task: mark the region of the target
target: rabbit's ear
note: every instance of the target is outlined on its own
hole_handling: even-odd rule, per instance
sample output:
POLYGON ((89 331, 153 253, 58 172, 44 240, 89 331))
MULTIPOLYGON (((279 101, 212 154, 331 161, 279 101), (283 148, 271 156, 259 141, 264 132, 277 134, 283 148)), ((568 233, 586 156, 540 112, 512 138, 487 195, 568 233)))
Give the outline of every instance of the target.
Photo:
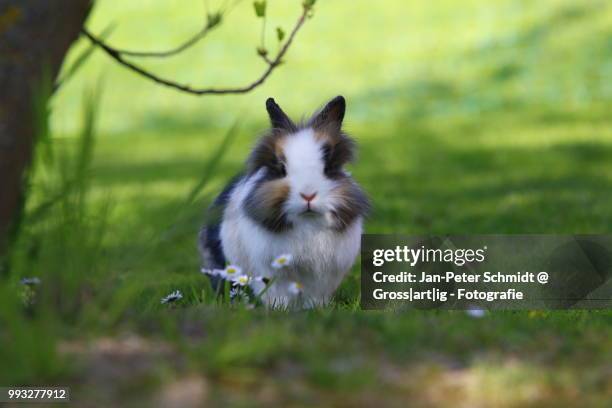
POLYGON ((336 131, 340 131, 344 117, 346 108, 346 103, 343 96, 337 96, 330 101, 323 109, 312 117, 309 124, 314 128, 330 128, 336 131))
POLYGON ((296 131, 296 126, 291 120, 283 111, 273 98, 268 98, 266 101, 266 108, 270 118, 272 127, 274 128, 292 131, 296 131))

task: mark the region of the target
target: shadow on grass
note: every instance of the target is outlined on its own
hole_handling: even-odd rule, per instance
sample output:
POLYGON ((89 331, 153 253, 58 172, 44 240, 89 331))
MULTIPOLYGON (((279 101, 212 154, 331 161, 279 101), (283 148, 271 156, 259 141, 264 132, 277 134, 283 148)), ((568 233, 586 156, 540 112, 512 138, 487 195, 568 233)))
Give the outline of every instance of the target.
MULTIPOLYGON (((449 141, 452 137, 460 138, 464 135, 441 135, 431 131, 403 127, 390 131, 391 136, 403 131, 406 145, 411 147, 402 159, 390 160, 383 157, 392 151, 381 152, 381 145, 385 146, 385 141, 362 141, 361 162, 354 172, 374 200, 374 210, 369 227, 370 232, 392 232, 419 233, 429 232, 450 233, 479 233, 607 232, 612 222, 612 211, 603 204, 612 200, 612 181, 606 174, 608 163, 612 162, 612 145, 590 142, 564 142, 542 147, 489 147, 449 141)), ((402 154, 401 149, 393 151, 397 156, 402 154)))

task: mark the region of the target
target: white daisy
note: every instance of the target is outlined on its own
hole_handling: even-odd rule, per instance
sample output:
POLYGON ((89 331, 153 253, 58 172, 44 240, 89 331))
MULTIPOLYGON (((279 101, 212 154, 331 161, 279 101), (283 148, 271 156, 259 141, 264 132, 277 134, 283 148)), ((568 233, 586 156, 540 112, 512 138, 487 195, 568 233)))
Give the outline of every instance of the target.
POLYGON ((480 308, 475 307, 471 307, 471 308, 466 310, 466 314, 471 317, 476 318, 481 318, 485 316, 486 315, 486 311, 480 308))
POLYGON ((242 274, 234 278, 233 282, 238 285, 241 286, 245 286, 249 284, 252 278, 246 275, 242 274))
POLYGON ((41 282, 41 280, 37 277, 33 277, 29 278, 22 278, 20 281, 20 283, 24 285, 29 286, 39 285, 41 282))
POLYGON ((222 274, 224 270, 220 269, 212 269, 202 268, 201 271, 203 274, 211 276, 218 276, 222 274))
POLYGON ((164 297, 161 300, 161 304, 165 304, 172 303, 182 298, 184 298, 183 297, 182 293, 178 290, 177 290, 164 297))
POLYGON ((224 278, 232 281, 238 276, 242 275, 242 271, 240 267, 233 265, 229 265, 219 274, 224 278))
POLYGON ((294 295, 298 295, 302 293, 303 287, 303 286, 301 283, 297 282, 291 282, 289 285, 289 292, 294 295))
POLYGON ((274 259, 274 260, 271 265, 274 269, 279 269, 290 266, 293 260, 293 256, 290 254, 283 254, 274 259))
POLYGON ((230 299, 234 299, 241 294, 238 287, 234 287, 230 289, 229 293, 230 299))

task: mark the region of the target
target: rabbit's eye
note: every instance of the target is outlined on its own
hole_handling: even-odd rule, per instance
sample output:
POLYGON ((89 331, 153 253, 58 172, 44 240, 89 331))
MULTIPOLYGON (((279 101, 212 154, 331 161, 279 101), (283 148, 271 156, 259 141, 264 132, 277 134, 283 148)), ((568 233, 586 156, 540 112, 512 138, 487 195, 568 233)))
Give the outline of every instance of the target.
POLYGON ((285 165, 282 161, 278 160, 277 160, 271 168, 271 169, 274 173, 276 175, 279 177, 285 177, 287 173, 286 174, 286 169, 285 165))

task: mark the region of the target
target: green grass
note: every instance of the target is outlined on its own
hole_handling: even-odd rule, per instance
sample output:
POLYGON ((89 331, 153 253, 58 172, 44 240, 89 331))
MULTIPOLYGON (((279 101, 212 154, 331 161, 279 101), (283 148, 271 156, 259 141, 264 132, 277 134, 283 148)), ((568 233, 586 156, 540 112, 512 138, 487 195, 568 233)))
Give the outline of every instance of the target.
MULTIPOLYGON (((381 397, 393 406, 404 400, 417 405, 514 406, 605 405, 612 396, 610 377, 612 323, 610 312, 498 312, 477 320, 458 312, 365 313, 358 310, 359 283, 357 266, 339 289, 334 304, 323 310, 289 313, 216 305, 202 275, 194 240, 208 202, 240 167, 257 136, 267 125, 263 100, 271 95, 294 116, 306 115, 335 94, 344 94, 348 102, 346 127, 360 143, 360 159, 351 170, 370 196, 375 207, 365 229, 373 233, 608 233, 612 222, 612 9, 604 1, 513 1, 361 2, 319 0, 314 18, 308 21, 283 65, 261 88, 245 96, 195 98, 156 86, 114 64, 96 51, 52 101, 51 125, 54 148, 65 155, 41 167, 34 180, 30 211, 64 187, 73 174, 87 174, 87 184, 74 190, 36 222, 27 219, 13 259, 14 275, 0 289, 0 316, 8 330, 0 330, 1 384, 70 384, 81 402, 92 398, 100 405, 141 403, 143 391, 156 398, 203 393, 210 403, 240 405, 286 403, 297 398, 301 405, 369 405, 381 397), (94 155, 86 170, 62 169, 59 163, 78 163, 83 105, 83 91, 92 89, 102 80, 102 99, 96 104, 97 128, 94 155), (18 276, 42 275, 40 304, 23 316, 16 289, 18 276), (175 309, 162 308, 158 299, 175 289, 181 289, 186 296, 175 309), (236 122, 237 133, 223 156, 216 153, 236 122), (193 201, 186 200, 202 180, 206 182, 193 201), (210 160, 222 157, 211 172, 210 160)), ((246 84, 264 68, 255 55, 259 26, 248 2, 235 9, 220 29, 185 55, 169 61, 145 63, 157 72, 193 84, 246 84)), ((99 0, 87 26, 99 33, 112 22, 118 23, 107 41, 124 47, 155 49, 172 46, 199 28, 202 2, 181 8, 169 2, 99 0)), ((299 1, 271 2, 269 28, 280 24, 287 30, 300 12, 299 1)), ((71 62, 88 44, 82 39, 70 53, 71 62)))

